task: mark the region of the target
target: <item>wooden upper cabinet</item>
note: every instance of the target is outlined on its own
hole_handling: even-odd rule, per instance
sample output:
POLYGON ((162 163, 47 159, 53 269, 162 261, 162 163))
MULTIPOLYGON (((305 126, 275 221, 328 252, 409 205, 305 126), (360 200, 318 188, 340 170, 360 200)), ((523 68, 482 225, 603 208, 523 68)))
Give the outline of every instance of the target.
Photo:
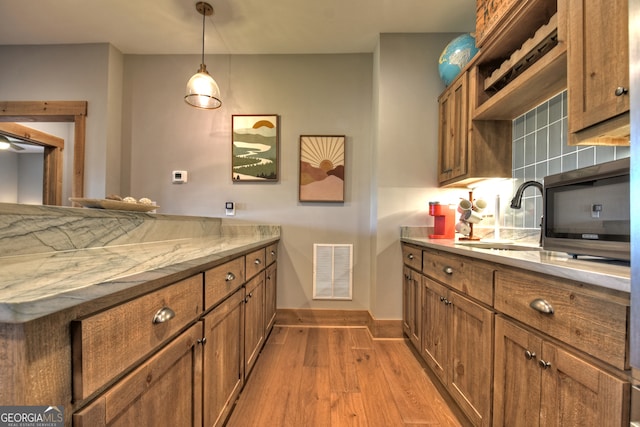
POLYGON ((468 69, 463 71, 439 97, 438 182, 440 186, 465 186, 486 178, 511 178, 511 141, 512 121, 505 120, 472 121, 473 107, 468 100, 475 95, 475 74, 471 74, 468 69))
POLYGON ((465 72, 455 80, 442 94, 439 99, 439 117, 440 121, 439 136, 438 181, 442 183, 465 175, 467 171, 467 140, 468 134, 467 129, 468 99, 467 80, 469 75, 465 72))
POLYGON ((628 93, 629 81, 628 0, 567 0, 570 12, 568 16, 568 97, 569 109, 568 113, 569 143, 573 145, 582 144, 596 145, 603 144, 628 145, 630 132, 629 117, 630 101, 628 93))

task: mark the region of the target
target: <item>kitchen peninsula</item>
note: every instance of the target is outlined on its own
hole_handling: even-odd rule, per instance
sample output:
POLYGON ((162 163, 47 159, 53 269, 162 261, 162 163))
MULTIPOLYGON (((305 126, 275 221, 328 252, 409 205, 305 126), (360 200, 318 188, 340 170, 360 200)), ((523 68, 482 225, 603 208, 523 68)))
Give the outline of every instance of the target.
POLYGON ((415 348, 475 426, 518 425, 524 416, 542 425, 629 426, 630 412, 629 314, 630 270, 628 263, 603 260, 591 257, 574 259, 567 254, 547 251, 533 245, 506 243, 477 242, 429 239, 425 227, 403 227, 401 234, 403 262, 403 330, 415 348))
POLYGON ((64 406, 65 425, 83 425, 128 424, 137 414, 179 425, 218 425, 224 421, 274 321, 277 247, 280 236, 280 226, 239 224, 215 218, 164 215, 93 209, 0 204, 0 384, 0 405, 64 406), (157 399, 169 397, 175 405, 158 405, 157 399), (166 392, 163 381, 173 382, 173 389, 166 392))

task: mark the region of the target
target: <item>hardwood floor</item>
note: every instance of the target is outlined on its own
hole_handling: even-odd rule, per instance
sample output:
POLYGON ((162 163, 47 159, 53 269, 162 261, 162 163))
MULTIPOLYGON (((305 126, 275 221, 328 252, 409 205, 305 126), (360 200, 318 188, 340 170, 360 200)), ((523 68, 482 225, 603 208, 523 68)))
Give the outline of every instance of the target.
POLYGON ((228 427, 269 426, 290 426, 294 427, 323 426, 339 427, 344 426, 464 426, 439 392, 404 340, 394 339, 373 340, 366 328, 275 326, 227 423, 228 427))

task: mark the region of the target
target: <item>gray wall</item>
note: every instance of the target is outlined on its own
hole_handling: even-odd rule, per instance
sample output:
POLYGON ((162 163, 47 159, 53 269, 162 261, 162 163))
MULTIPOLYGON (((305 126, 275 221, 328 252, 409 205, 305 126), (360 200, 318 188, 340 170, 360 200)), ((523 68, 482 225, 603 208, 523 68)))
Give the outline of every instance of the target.
POLYGON ((436 187, 437 97, 444 88, 436 72, 439 53, 456 34, 384 34, 374 54, 318 55, 208 55, 204 62, 221 87, 223 108, 211 112, 188 107, 183 100, 185 85, 200 63, 198 55, 121 55, 108 45, 21 47, 0 47, 0 58, 10 56, 13 73, 0 75, 0 100, 85 99, 89 101, 87 150, 86 197, 102 197, 111 192, 156 200, 162 213, 213 216, 224 216, 224 201, 236 201, 237 221, 270 223, 283 225, 279 267, 278 307, 305 308, 369 309, 379 319, 401 319, 401 259, 399 237, 400 225, 432 225, 427 213, 428 200, 457 197, 465 192, 442 191, 436 187), (235 183, 231 182, 231 114, 280 114, 280 180, 275 183, 235 183), (299 139, 300 134, 343 134, 347 136, 345 204, 298 202, 298 173, 299 139), (354 282, 353 301, 312 301, 312 243, 352 243, 354 247, 354 282), (180 185, 171 184, 170 171, 181 168, 189 172, 189 183, 180 185), (45 72, 21 71, 30 67, 55 70, 44 82, 38 82, 34 91, 27 88, 45 72))
MULTIPOLYGON (((122 61, 121 53, 108 44, 85 44, 79 45, 21 46, 0 46, 0 58, 3 64, 0 68, 0 100, 15 101, 32 101, 53 100, 88 101, 88 110, 86 134, 85 173, 85 197, 102 197, 111 190, 120 186, 119 160, 109 155, 120 142, 120 133, 119 122, 122 87, 118 84, 117 71, 112 69, 112 65, 122 61), (107 188, 107 174, 116 181, 113 188, 107 188)), ((71 154, 69 150, 65 155, 65 160, 71 154)), ((67 176, 71 173, 69 168, 67 176)))

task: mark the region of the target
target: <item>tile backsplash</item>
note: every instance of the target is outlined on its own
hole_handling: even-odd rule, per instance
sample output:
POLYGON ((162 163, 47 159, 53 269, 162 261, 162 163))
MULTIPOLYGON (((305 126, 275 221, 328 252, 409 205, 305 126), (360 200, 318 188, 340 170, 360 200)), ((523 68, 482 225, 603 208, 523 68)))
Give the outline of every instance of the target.
POLYGON ((524 193, 522 208, 518 210, 509 208, 511 198, 520 184, 529 180, 534 180, 542 183, 545 176, 622 158, 630 156, 630 147, 598 146, 569 146, 567 127, 567 92, 563 91, 513 121, 512 160, 512 179, 510 184, 500 185, 490 184, 486 187, 480 186, 477 191, 486 198, 499 196, 501 201, 499 215, 501 227, 516 229, 538 229, 542 212, 542 198, 540 192, 534 187, 527 188, 524 193))

